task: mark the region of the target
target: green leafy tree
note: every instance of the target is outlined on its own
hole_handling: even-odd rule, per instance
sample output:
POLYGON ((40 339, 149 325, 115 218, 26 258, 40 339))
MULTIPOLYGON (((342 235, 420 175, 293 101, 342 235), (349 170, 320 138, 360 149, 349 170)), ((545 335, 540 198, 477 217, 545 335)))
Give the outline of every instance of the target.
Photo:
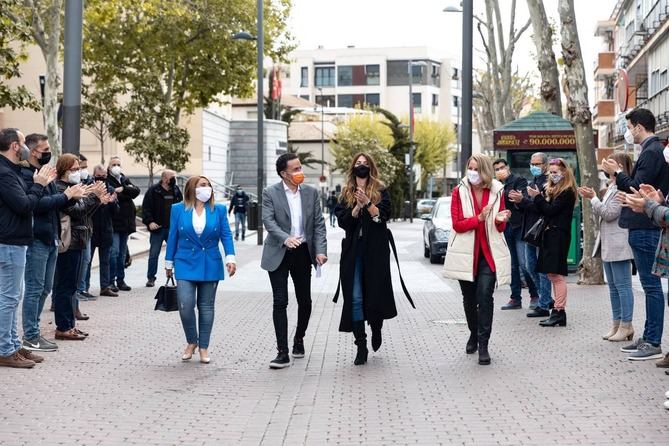
POLYGON ((117 108, 115 103, 118 92, 110 88, 101 90, 95 90, 89 85, 84 85, 82 89, 82 97, 84 98, 81 109, 81 126, 92 134, 96 139, 100 145, 100 160, 101 164, 105 164, 105 157, 104 146, 109 136, 111 126, 114 121, 114 113, 117 108))
POLYGON ((424 189, 428 176, 436 173, 446 164, 453 159, 454 153, 453 146, 456 142, 456 138, 455 131, 452 124, 435 121, 427 119, 420 119, 415 122, 414 140, 416 145, 416 148, 414 156, 415 162, 421 166, 421 183, 424 189))
POLYGON ((19 0, 0 0, 0 108, 9 107, 13 109, 29 108, 38 111, 41 105, 25 86, 12 87, 6 84, 7 80, 20 77, 20 63, 26 60, 26 55, 24 51, 24 44, 31 41, 30 27, 19 18, 12 13, 21 4, 19 0))

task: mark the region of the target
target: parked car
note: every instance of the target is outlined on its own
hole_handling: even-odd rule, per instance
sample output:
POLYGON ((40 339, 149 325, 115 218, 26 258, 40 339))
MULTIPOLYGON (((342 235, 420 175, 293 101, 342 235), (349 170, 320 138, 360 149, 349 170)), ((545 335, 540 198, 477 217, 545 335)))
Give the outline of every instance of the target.
POLYGON ((436 201, 435 199, 422 199, 418 201, 416 207, 416 213, 417 217, 421 217, 425 214, 430 214, 433 208, 436 201))
POLYGON ((442 262, 447 250, 450 234, 452 230, 451 207, 451 197, 442 197, 437 200, 430 214, 422 217, 425 221, 423 231, 424 256, 430 259, 430 263, 434 264, 442 262))

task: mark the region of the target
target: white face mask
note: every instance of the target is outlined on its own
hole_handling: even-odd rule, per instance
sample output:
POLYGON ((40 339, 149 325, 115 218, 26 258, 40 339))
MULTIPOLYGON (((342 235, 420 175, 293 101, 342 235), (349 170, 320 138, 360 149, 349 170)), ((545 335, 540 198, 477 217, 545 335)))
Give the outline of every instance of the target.
POLYGON ((624 138, 627 143, 630 144, 634 144, 634 137, 630 129, 628 128, 627 128, 624 134, 624 138))
POLYGON ((468 170, 466 175, 469 182, 473 185, 478 185, 481 181, 480 177, 479 172, 472 170, 468 170))
POLYGON ((121 166, 120 166, 116 165, 118 166, 113 166, 111 169, 111 173, 116 176, 120 176, 122 172, 122 170, 121 166))
POLYGON ((663 154, 666 162, 669 163, 669 145, 668 146, 667 145, 663 151, 663 154))
POLYGON ((80 172, 80 176, 82 180, 87 180, 89 177, 89 172, 86 170, 88 169, 81 169, 80 172))
POLYGON ((210 199, 212 195, 212 188, 210 187, 197 187, 196 190, 196 199, 202 202, 208 202, 210 199))
POLYGON ((80 183, 81 179, 81 172, 79 171, 75 172, 68 175, 68 180, 70 184, 76 184, 80 183))

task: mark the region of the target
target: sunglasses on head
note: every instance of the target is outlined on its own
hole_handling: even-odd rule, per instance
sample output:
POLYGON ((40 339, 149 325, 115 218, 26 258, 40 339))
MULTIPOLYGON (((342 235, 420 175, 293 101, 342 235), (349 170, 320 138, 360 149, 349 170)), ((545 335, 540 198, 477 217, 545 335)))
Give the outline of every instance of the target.
POLYGON ((549 164, 552 165, 557 165, 564 166, 564 162, 559 158, 556 158, 549 160, 549 164))

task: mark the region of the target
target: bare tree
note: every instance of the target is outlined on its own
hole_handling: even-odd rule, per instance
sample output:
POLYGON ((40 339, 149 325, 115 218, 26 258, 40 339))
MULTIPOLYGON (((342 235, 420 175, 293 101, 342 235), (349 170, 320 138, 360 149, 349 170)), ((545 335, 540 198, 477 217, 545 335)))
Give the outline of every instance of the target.
MULTIPOLYGON (((581 184, 597 190, 599 184, 592 125, 592 117, 589 104, 585 70, 578 33, 573 0, 559 0, 558 9, 561 26, 562 52, 564 63, 564 84, 567 103, 567 118, 574 128, 576 137, 578 158, 580 169, 581 184)), ((580 284, 603 284, 603 277, 601 259, 590 256, 596 240, 596 231, 591 206, 588 200, 583 200, 584 237, 583 244, 584 255, 581 263, 580 276, 580 284)))
POLYGON ((540 95, 542 102, 542 107, 544 111, 560 116, 562 115, 562 105, 561 101, 559 73, 556 58, 553 49, 553 40, 554 32, 553 28, 549 22, 544 7, 543 0, 527 0, 528 7, 533 30, 533 39, 536 50, 537 64, 541 77, 540 95))

